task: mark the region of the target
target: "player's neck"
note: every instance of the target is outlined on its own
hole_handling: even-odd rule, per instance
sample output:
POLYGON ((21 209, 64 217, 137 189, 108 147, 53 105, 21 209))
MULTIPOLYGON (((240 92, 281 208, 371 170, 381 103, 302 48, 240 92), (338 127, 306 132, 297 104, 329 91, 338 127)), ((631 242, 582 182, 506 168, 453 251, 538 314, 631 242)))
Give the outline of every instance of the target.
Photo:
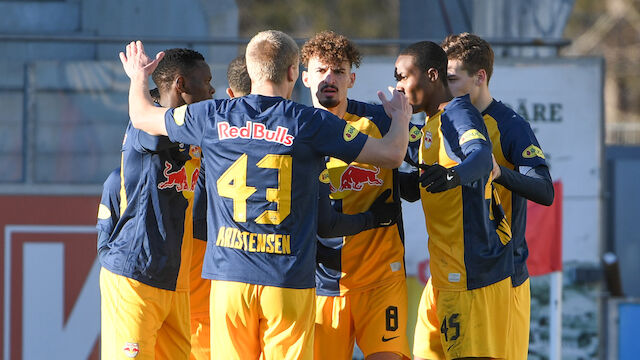
POLYGON ((491 103, 492 103, 493 99, 488 88, 484 88, 479 92, 478 96, 473 105, 478 109, 478 111, 482 113, 484 111, 488 108, 491 103))
POLYGON ((439 112, 453 97, 448 87, 442 87, 440 91, 438 91, 433 94, 429 104, 426 108, 425 112, 429 117, 433 116, 439 112))
POLYGON ((252 84, 251 94, 263 95, 264 96, 282 97, 286 99, 289 99, 291 95, 291 88, 289 84, 285 82, 280 83, 276 83, 269 81, 265 81, 257 84, 252 84))
POLYGON ((345 98, 343 102, 342 100, 337 106, 331 108, 327 108, 323 106, 314 98, 313 101, 314 107, 326 110, 330 112, 340 118, 343 118, 346 113, 347 106, 349 101, 345 98))

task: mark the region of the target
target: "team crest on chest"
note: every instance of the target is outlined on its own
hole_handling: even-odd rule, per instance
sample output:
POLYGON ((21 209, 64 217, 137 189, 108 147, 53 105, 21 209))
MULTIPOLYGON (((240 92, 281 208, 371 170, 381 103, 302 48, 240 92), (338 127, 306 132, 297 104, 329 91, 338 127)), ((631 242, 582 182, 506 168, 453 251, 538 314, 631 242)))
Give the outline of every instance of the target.
POLYGON ((191 157, 192 158, 194 159, 201 158, 201 148, 198 146, 191 145, 189 153, 191 157))
POLYGON ((123 351, 127 357, 132 358, 138 357, 137 356, 139 352, 139 347, 138 343, 128 342, 126 342, 123 348, 123 351))
POLYGON ((433 139, 432 138, 432 134, 430 131, 426 131, 424 135, 424 145, 425 149, 429 149, 431 147, 433 139))

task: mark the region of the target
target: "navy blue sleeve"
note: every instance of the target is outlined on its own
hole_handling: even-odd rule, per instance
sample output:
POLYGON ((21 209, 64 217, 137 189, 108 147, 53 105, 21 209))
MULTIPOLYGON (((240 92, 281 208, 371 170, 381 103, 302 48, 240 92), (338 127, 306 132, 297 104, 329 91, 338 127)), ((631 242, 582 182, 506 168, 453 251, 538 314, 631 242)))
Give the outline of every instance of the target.
POLYGON ((169 139, 174 142, 178 142, 191 145, 196 145, 202 147, 202 141, 208 124, 212 121, 210 118, 215 112, 215 108, 216 104, 214 100, 209 100, 187 105, 176 108, 170 108, 165 114, 165 124, 169 139))
POLYGON ((347 163, 353 162, 359 155, 368 137, 366 134, 360 133, 358 129, 327 111, 319 109, 311 108, 305 111, 312 111, 311 119, 305 122, 303 131, 307 132, 311 139, 311 144, 317 153, 337 158, 347 163))
POLYGON ((140 152, 157 152, 178 146, 176 143, 171 142, 167 136, 157 136, 151 135, 143 131, 135 128, 132 134, 135 134, 134 142, 133 145, 136 150, 140 152))
POLYGON ((107 247, 108 241, 119 219, 120 211, 120 167, 111 172, 104 183, 102 195, 98 211, 98 215, 96 227, 98 231, 98 239, 97 246, 98 252, 107 247))
POLYGON ((501 121, 499 124, 501 147, 506 160, 515 166, 516 171, 520 167, 526 167, 533 168, 540 165, 546 166, 546 161, 545 156, 533 131, 528 122, 514 112, 511 118, 507 121, 501 121))
POLYGON ((373 228, 375 220, 372 213, 366 212, 352 215, 340 213, 331 206, 329 195, 329 184, 319 183, 318 220, 318 228, 317 233, 320 237, 327 238, 354 235, 366 230, 373 228))
POLYGON ((460 178, 461 184, 467 184, 480 178, 487 175, 492 170, 492 159, 491 157, 492 149, 487 130, 483 120, 482 116, 469 100, 467 94, 463 97, 455 98, 445 109, 445 114, 447 114, 447 122, 443 121, 443 126, 451 126, 457 136, 457 144, 461 153, 461 161, 458 165, 454 167, 460 178))
POLYGON ((552 180, 550 174, 546 165, 539 165, 529 170, 524 174, 520 173, 504 167, 500 165, 501 175, 494 181, 511 191, 527 199, 543 205, 548 206, 552 204, 554 199, 554 190, 552 180))

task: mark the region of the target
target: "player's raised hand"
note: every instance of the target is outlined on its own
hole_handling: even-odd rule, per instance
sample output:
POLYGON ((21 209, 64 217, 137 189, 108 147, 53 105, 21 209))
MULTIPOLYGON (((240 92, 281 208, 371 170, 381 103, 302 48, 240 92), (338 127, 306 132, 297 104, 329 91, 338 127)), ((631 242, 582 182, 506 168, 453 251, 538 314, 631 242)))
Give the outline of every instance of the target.
POLYGON ((412 114, 412 108, 405 94, 399 91, 392 87, 389 87, 389 90, 392 95, 392 99, 388 100, 385 95, 382 91, 378 91, 377 94, 382 103, 384 109, 388 116, 394 119, 394 121, 403 121, 408 125, 410 119, 412 114))
POLYGON ((145 79, 153 73, 159 62, 164 56, 164 52, 159 52, 153 60, 146 55, 142 42, 138 40, 130 43, 126 46, 126 53, 120 52, 119 55, 121 61, 124 69, 128 77, 132 79, 138 77, 144 77, 145 79))

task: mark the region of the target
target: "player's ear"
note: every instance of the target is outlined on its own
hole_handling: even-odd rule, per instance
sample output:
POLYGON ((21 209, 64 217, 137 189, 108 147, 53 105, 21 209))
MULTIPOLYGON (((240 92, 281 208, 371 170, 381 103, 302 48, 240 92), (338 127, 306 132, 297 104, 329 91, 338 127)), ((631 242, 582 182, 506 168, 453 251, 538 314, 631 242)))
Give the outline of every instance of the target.
POLYGON ((228 87, 227 89, 226 87, 226 92, 229 97, 229 98, 233 99, 235 96, 232 89, 228 87))
POLYGON ((479 85, 483 83, 486 83, 487 78, 487 74, 485 70, 486 69, 480 69, 476 75, 476 85, 479 85))
POLYGON ((353 72, 351 72, 350 75, 350 82, 348 88, 352 88, 355 82, 356 76, 357 75, 353 72))
POLYGON ((174 83, 175 87, 178 93, 183 93, 187 92, 186 86, 186 82, 185 78, 181 75, 177 75, 174 81, 174 83))
POLYGON ((299 73, 299 67, 297 63, 296 64, 290 65, 287 72, 288 80, 292 82, 293 82, 297 81, 299 73))
POLYGON ((305 86, 309 88, 310 86, 308 76, 309 78, 309 75, 307 71, 303 71, 302 74, 302 81, 305 86))
MULTIPOLYGON (((439 78, 439 74, 437 69, 433 68, 429 68, 426 73, 426 75, 430 82, 436 82, 439 78)), ((446 77, 446 74, 445 75, 446 77)))

